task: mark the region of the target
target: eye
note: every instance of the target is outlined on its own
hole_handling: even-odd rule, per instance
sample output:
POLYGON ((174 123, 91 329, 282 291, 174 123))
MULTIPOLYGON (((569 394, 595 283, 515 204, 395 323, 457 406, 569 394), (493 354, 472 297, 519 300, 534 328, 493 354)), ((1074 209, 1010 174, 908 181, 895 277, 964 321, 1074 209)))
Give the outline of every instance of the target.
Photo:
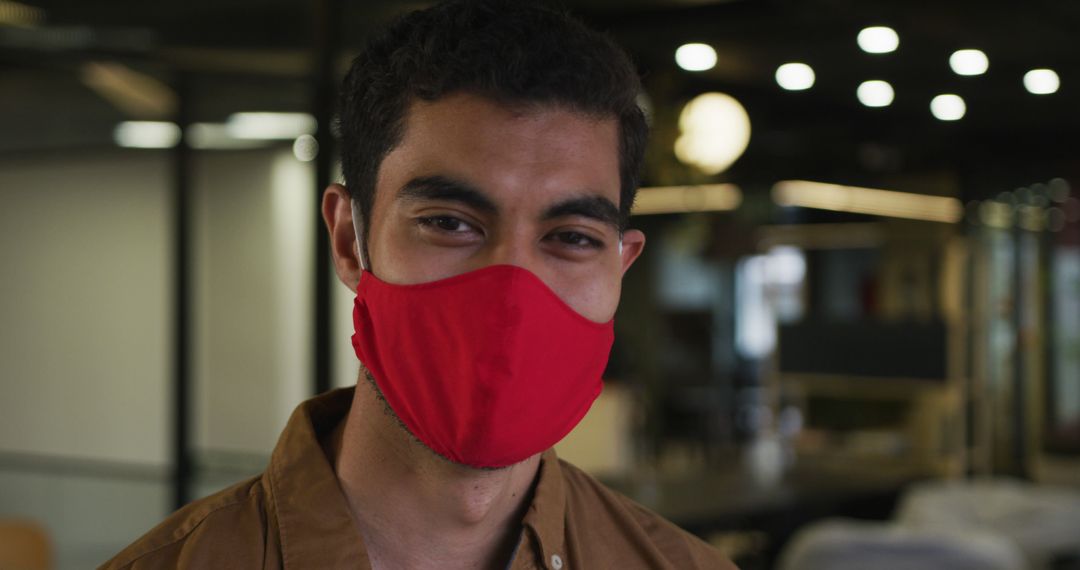
POLYGON ((449 216, 430 216, 417 218, 417 223, 424 227, 447 233, 464 233, 476 230, 471 225, 455 217, 449 216))
POLYGON ((581 232, 566 231, 554 234, 554 238, 561 244, 569 246, 578 249, 602 249, 603 243, 581 232))

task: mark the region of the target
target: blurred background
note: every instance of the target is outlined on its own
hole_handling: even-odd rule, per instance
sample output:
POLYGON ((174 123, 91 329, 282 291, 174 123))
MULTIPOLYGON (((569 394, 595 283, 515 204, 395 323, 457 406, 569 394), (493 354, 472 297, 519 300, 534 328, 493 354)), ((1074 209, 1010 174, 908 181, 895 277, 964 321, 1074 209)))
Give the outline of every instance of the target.
MULTIPOLYGON (((1080 327, 1080 49, 1080 4, 1068 0, 911 2, 900 0, 572 0, 567 6, 626 47, 642 71, 653 137, 632 224, 650 237, 644 256, 626 276, 605 392, 580 427, 558 447, 562 456, 726 551, 744 568, 1080 568, 1080 327)), ((365 37, 395 16, 427 2, 251 0, 165 2, 48 0, 0 1, 0 568, 87 568, 101 563, 180 505, 261 471, 293 407, 315 393, 356 382, 356 361, 349 344, 351 295, 332 275, 316 204, 325 184, 339 179, 333 116, 337 84, 365 37)))

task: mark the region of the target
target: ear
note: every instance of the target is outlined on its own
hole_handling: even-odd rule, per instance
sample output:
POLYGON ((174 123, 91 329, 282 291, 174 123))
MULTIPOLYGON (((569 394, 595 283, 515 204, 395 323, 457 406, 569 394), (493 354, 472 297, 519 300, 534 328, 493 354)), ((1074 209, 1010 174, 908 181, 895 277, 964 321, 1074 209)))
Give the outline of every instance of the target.
POLYGON ((359 282, 361 270, 357 240, 352 215, 351 199, 346 188, 339 184, 332 184, 324 190, 321 209, 322 216, 329 232, 330 248, 336 272, 339 278, 350 290, 355 291, 359 282))
POLYGON ((624 274, 639 256, 642 252, 646 241, 645 234, 639 230, 633 229, 629 229, 624 232, 622 238, 622 250, 621 254, 622 262, 622 274, 624 274))

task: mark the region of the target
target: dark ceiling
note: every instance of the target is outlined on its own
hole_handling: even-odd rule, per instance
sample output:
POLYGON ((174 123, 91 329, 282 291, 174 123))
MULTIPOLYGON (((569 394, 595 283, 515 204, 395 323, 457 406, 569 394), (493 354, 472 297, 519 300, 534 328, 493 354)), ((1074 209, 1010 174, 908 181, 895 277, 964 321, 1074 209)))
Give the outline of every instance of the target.
MULTIPOLYGON (((975 185, 989 186, 1031 182, 1075 172, 1080 111, 1073 98, 1080 72, 1080 52, 1074 42, 1080 27, 1080 1, 1036 0, 1007 2, 880 0, 577 0, 565 2, 595 27, 611 32, 638 61, 655 107, 674 110, 694 94, 715 89, 728 92, 744 103, 755 127, 750 149, 728 176, 752 182, 795 177, 871 182, 883 176, 949 171, 975 185), (711 72, 691 73, 677 69, 672 58, 675 48, 688 41, 708 42, 718 50, 719 64, 711 72), (893 54, 869 55, 859 50, 854 39, 861 27, 881 24, 897 29, 901 48, 893 54), (814 66, 818 83, 808 92, 783 92, 772 78, 777 65, 799 60, 814 66), (990 71, 982 77, 960 77, 952 73, 946 61, 953 50, 970 47, 982 49, 990 58, 990 71), (867 79, 886 79, 896 88, 896 103, 880 110, 863 107, 855 98, 856 85, 867 79), (1032 96, 1022 87, 1023 72, 1036 67, 1053 67, 1062 77, 1062 90, 1050 96, 1032 96), (935 94, 958 93, 967 100, 968 116, 956 123, 941 123, 929 114, 929 101, 935 94)), ((318 3, 277 0, 195 0, 164 2, 125 0, 21 0, 43 11, 44 21, 34 28, 0 27, 0 152, 109 144, 111 127, 125 116, 79 80, 79 66, 86 61, 116 61, 170 84, 182 73, 188 79, 195 120, 220 120, 229 113, 248 109, 305 110, 310 107, 318 3)), ((340 68, 370 31, 397 14, 427 2, 342 1, 340 68)))

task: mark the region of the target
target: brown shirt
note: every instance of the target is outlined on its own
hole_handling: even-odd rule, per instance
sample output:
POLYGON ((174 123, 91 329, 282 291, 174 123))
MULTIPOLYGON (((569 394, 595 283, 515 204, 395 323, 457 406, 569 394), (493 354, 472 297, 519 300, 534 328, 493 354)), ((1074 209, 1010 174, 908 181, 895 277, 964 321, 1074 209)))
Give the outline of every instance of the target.
MULTIPOLYGON (((367 554, 324 448, 331 434, 346 417, 354 394, 352 388, 333 391, 301 404, 290 419, 263 474, 183 507, 100 568, 107 569, 196 568, 370 569, 367 554)), ((715 549, 638 504, 604 486, 572 465, 557 459, 552 449, 542 455, 534 496, 523 522, 522 536, 509 569, 514 570, 539 569, 560 570, 613 568, 730 569, 735 567, 715 549)))

